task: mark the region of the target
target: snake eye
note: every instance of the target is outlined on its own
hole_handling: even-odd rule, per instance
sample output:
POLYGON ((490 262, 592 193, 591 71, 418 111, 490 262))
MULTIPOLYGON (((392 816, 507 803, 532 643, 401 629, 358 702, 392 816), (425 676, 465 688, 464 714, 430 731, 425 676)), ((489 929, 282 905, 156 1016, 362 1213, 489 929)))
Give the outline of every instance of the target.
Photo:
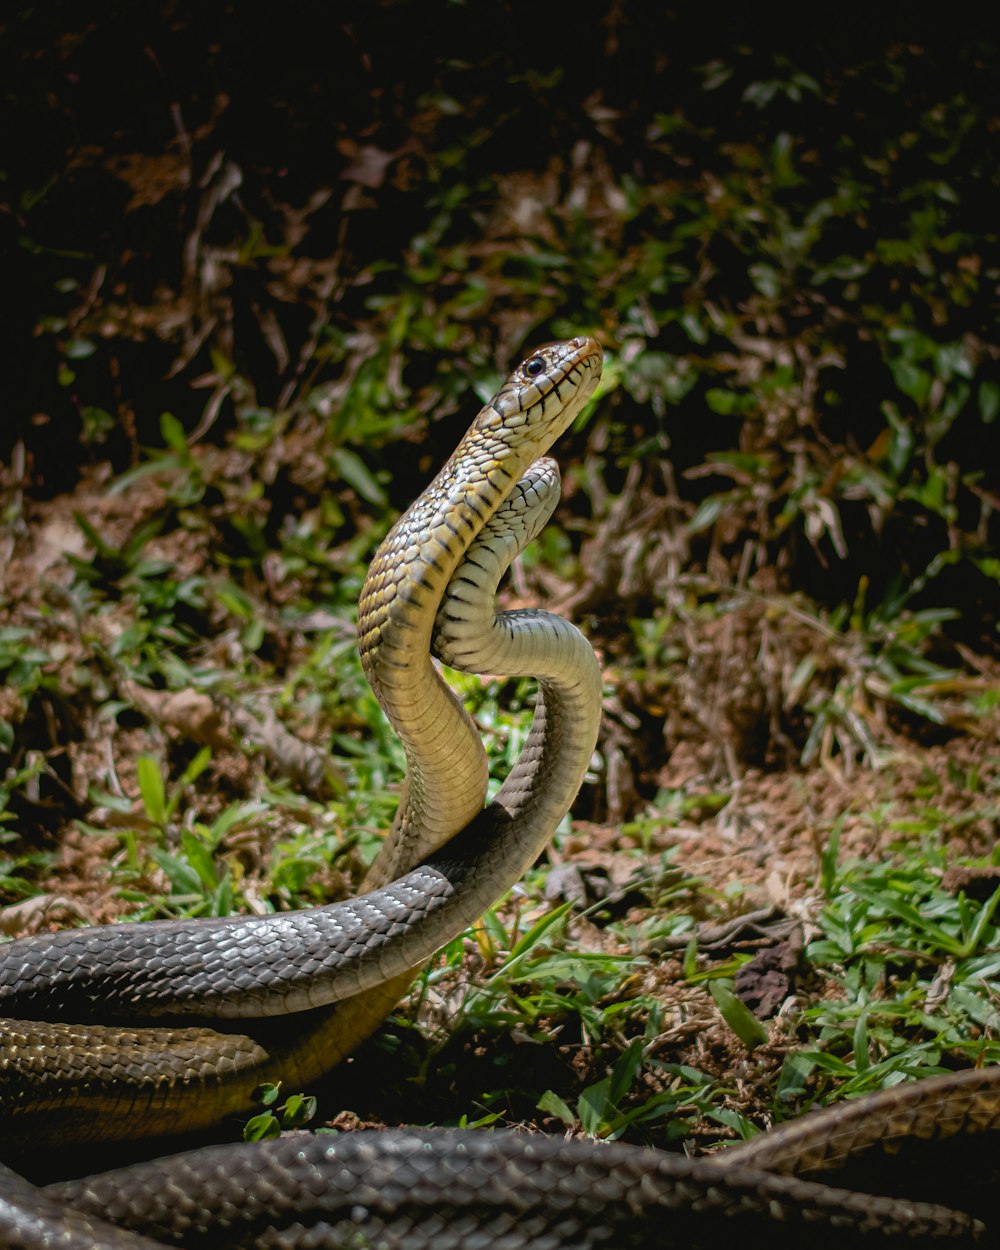
POLYGON ((524 366, 524 373, 529 377, 537 377, 545 370, 545 360, 540 356, 534 356, 527 361, 524 366))

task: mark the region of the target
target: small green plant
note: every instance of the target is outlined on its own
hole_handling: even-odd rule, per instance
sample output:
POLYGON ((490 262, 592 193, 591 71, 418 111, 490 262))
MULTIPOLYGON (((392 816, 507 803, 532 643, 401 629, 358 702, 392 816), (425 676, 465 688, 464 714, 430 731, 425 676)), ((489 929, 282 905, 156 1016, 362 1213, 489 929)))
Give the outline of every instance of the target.
POLYGON ((720 979, 711 979, 707 985, 723 1019, 749 1051, 768 1042, 769 1036, 767 1028, 745 1005, 734 993, 731 985, 720 979))
POLYGON ((136 482, 151 476, 161 477, 167 484, 169 497, 178 507, 189 508, 197 504, 204 496, 206 484, 200 461, 189 446, 182 423, 171 413, 162 413, 160 420, 160 432, 167 450, 150 452, 148 459, 118 477, 111 489, 118 494, 125 492, 136 482))
POLYGON ((279 1105, 278 1100, 281 1095, 281 1082, 264 1084, 256 1091, 254 1100, 260 1103, 265 1110, 249 1119, 243 1127, 243 1137, 245 1141, 259 1141, 279 1137, 283 1131, 302 1128, 314 1120, 317 1110, 316 1097, 299 1094, 290 1095, 279 1105))

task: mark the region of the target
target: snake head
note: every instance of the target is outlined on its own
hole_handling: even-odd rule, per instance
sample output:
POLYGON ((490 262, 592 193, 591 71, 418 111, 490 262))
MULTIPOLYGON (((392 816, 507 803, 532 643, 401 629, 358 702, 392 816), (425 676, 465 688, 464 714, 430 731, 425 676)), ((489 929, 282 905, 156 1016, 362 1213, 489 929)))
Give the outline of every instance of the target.
POLYGON ((595 391, 601 375, 603 352, 596 340, 588 336, 579 336, 572 339, 544 344, 536 349, 520 363, 482 412, 476 425, 482 433, 488 432, 514 447, 530 442, 533 455, 541 455, 572 422, 595 391))

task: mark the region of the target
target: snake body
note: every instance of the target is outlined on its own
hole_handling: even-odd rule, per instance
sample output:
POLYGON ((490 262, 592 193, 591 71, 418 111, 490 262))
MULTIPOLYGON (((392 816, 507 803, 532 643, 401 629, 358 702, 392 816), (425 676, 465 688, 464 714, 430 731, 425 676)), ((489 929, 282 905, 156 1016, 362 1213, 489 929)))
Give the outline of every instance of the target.
POLYGON ((469 718, 431 665, 430 641, 448 584, 469 556, 499 578, 504 570, 476 540, 504 503, 515 518, 523 511, 518 480, 588 401, 600 376, 601 348, 589 338, 544 347, 521 366, 484 408, 444 469, 394 526, 373 559, 359 605, 359 640, 364 667, 405 747, 409 766, 406 796, 382 857, 392 866, 371 875, 393 880, 355 899, 312 910, 271 916, 107 926, 12 943, 0 950, 0 1009, 11 1018, 1 1023, 0 1110, 11 1122, 11 1138, 161 1135, 200 1128, 247 1107, 252 1091, 265 1080, 310 1084, 370 1032, 398 1000, 417 966, 479 916, 539 853, 567 809, 592 755, 600 712, 600 676, 592 651, 579 634, 560 621, 559 647, 541 613, 518 624, 533 640, 543 690, 522 756, 492 804, 483 809, 486 779, 483 748, 469 718), (293 1031, 284 1022, 289 1012, 298 1013, 293 1031), (218 1020, 240 1019, 240 1026, 219 1027, 218 1020))
POLYGON ((402 1130, 345 1134, 335 1139, 302 1136, 261 1143, 246 1151, 214 1146, 49 1189, 48 1195, 86 1215, 110 1214, 166 1243, 190 1246, 317 1247, 376 1246, 386 1250, 457 1250, 497 1246, 512 1250, 570 1247, 600 1250, 629 1246, 696 1247, 738 1246, 855 1247, 872 1245, 977 1244, 984 1227, 969 1215, 927 1202, 903 1201, 767 1173, 741 1164, 738 1146, 722 1164, 653 1150, 507 1133, 402 1130), (214 1178, 210 1194, 205 1194, 204 1175, 214 1178))
MULTIPOLYGON (((694 1250, 731 1244, 750 1249, 896 1247, 995 1246, 994 1191, 987 1187, 974 1215, 929 1201, 841 1188, 784 1174, 801 1163, 813 1175, 863 1149, 869 1162, 875 1130, 887 1157, 914 1143, 932 1144, 938 1158, 961 1135, 983 1148, 1000 1135, 1000 1068, 928 1079, 809 1115, 711 1158, 699 1159, 639 1148, 506 1133, 404 1130, 353 1133, 331 1138, 302 1134, 250 1145, 208 1147, 46 1188, 37 1205, 53 1230, 50 1241, 0 1241, 31 1250, 42 1245, 150 1250, 153 1245, 339 1250, 349 1247, 378 1247, 382 1250, 556 1250, 608 1250, 644 1246, 694 1250), (779 1171, 760 1170, 766 1157, 779 1171), (71 1228, 59 1215, 72 1211, 71 1228)), ((951 1189, 946 1163, 938 1162, 944 1195, 951 1189)), ((4 1231, 4 1210, 0 1199, 0 1237, 4 1231)))
MULTIPOLYGON (((359 605, 359 642, 365 671, 404 746, 409 771, 399 812, 360 898, 309 911, 263 917, 109 926, 14 942, 0 950, 0 1109, 3 1137, 15 1144, 173 1133, 210 1124, 247 1106, 251 1089, 267 1079, 308 1086, 379 1023, 429 954, 475 919, 537 856, 571 803, 591 758, 600 714, 601 676, 590 646, 570 624, 546 613, 494 613, 493 594, 502 571, 548 516, 558 494, 558 473, 542 456, 597 387, 602 355, 596 342, 584 337, 542 347, 521 365, 483 409, 445 468, 390 532, 374 558, 359 605), (514 769, 487 807, 485 755, 473 724, 434 670, 431 652, 458 668, 535 676, 541 689, 531 731, 514 769)), ((725 1227, 752 1243, 777 1228, 830 1237, 974 1242, 983 1227, 960 1211, 842 1191, 762 1170, 792 1171, 825 1134, 818 1115, 801 1140, 784 1147, 774 1133, 766 1163, 739 1146, 721 1164, 626 1148, 462 1134, 384 1133, 206 1149, 39 1192, 0 1171, 0 1246, 147 1247, 154 1244, 288 1246, 577 1246, 715 1244, 725 1227), (101 1215, 156 1237, 107 1227, 101 1215)), ((936 1110, 910 1118, 921 1137, 937 1131, 946 1105, 955 1131, 995 1132, 1000 1120, 994 1071, 970 1101, 968 1074, 921 1091, 936 1110)), ((876 1108, 838 1121, 843 1143, 859 1143, 889 1112, 876 1108)))

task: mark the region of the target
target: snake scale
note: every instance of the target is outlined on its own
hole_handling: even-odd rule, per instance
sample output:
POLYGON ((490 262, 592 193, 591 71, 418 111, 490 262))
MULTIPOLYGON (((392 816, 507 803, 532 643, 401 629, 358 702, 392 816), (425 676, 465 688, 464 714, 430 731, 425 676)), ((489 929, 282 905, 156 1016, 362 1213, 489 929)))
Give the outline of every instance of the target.
MULTIPOLYGON (((537 856, 568 809, 591 759, 600 715, 601 675, 590 646, 572 625, 545 612, 494 613, 495 586, 512 559, 543 525, 558 498, 558 471, 543 454, 591 398, 601 373, 601 349, 593 339, 580 337, 540 348, 523 362, 484 408, 441 473, 392 529, 372 562, 359 605, 359 642, 365 672, 404 746, 408 769, 397 817, 359 898, 312 910, 261 917, 108 926, 13 942, 0 949, 0 1138, 8 1161, 48 1143, 169 1134, 201 1128, 247 1109, 252 1089, 269 1079, 304 1087, 328 1070, 379 1023, 432 952, 472 922, 537 856), (474 725, 431 664, 432 653, 458 669, 537 677, 539 696, 529 737, 511 773, 488 805, 485 754, 474 725)), ((990 1244, 989 1204, 970 1201, 971 1210, 821 1183, 822 1170, 910 1145, 995 1144, 1000 1131, 1000 1068, 904 1085, 794 1122, 708 1160, 648 1150, 508 1134, 404 1130, 207 1147, 39 1190, 0 1165, 0 1246, 87 1248, 189 1246, 444 1248, 715 1246, 728 1235, 744 1246, 990 1244)))

